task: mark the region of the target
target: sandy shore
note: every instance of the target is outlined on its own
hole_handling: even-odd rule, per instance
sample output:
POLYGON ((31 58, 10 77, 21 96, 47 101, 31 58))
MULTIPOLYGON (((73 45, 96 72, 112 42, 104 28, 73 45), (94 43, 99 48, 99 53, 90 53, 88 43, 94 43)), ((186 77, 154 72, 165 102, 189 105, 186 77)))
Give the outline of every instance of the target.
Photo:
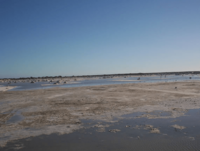
POLYGON ((12 89, 16 87, 14 86, 0 86, 0 92, 3 91, 7 91, 12 89))
POLYGON ((192 81, 188 82, 157 83, 124 84, 118 85, 94 86, 86 87, 64 88, 56 88, 22 91, 0 91, 0 145, 4 146, 7 142, 21 138, 24 138, 32 136, 37 136, 43 134, 50 134, 54 133, 65 134, 70 133, 82 127, 80 119, 90 119, 107 121, 112 122, 114 117, 118 117, 125 114, 136 112, 144 112, 146 113, 139 117, 154 118, 175 118, 183 115, 190 109, 195 109, 200 108, 200 82, 196 81, 192 81), (170 112, 169 116, 162 117, 158 115, 151 115, 148 113, 156 110, 160 110, 170 112), (11 119, 17 116, 18 118, 12 121, 11 119))

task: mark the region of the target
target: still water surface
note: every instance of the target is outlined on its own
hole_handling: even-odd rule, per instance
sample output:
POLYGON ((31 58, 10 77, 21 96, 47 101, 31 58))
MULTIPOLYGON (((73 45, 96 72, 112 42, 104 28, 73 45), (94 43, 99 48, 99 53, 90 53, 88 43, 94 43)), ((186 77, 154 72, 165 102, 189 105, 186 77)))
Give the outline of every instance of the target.
MULTIPOLYGON (((199 151, 200 149, 200 109, 194 109, 188 111, 185 115, 177 118, 162 118, 158 119, 136 118, 139 114, 140 115, 144 113, 136 113, 125 115, 126 118, 123 119, 119 118, 115 118, 113 123, 101 121, 89 120, 82 120, 82 124, 85 128, 81 129, 70 134, 60 135, 55 134, 32 137, 11 142, 5 147, 0 149, 1 151, 6 150, 10 151, 15 150, 17 145, 20 151, 34 151, 32 150, 42 151, 46 150, 51 151, 95 151, 125 151, 173 151, 199 151), (152 133, 147 129, 143 129, 145 125, 152 125, 160 130, 160 133, 156 134, 152 133), (109 127, 105 127, 105 132, 98 132, 98 128, 92 126, 100 122, 101 125, 109 125, 109 127), (171 126, 175 124, 180 125, 186 128, 181 130, 171 126), (111 129, 118 129, 121 131, 114 133, 108 132, 111 129), (140 128, 135 128, 138 126, 140 128)), ((164 117, 169 115, 169 113, 159 111, 155 111, 150 114, 159 114, 164 117)))

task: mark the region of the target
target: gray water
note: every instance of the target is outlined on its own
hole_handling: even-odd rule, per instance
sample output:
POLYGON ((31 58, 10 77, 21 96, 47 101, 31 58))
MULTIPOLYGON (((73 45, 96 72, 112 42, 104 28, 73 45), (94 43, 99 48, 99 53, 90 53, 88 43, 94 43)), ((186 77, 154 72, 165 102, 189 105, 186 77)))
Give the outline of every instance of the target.
POLYGON ((6 124, 18 123, 19 122, 23 120, 24 120, 24 116, 22 114, 21 116, 21 111, 19 110, 15 111, 13 111, 11 112, 15 114, 10 118, 7 120, 6 124))
MULTIPOLYGON (((85 128, 75 131, 74 133, 62 135, 53 134, 49 135, 43 135, 35 137, 31 137, 11 142, 5 147, 0 149, 0 151, 5 151, 3 150, 11 151, 16 149, 16 146, 21 146, 20 151, 34 151, 32 150, 42 151, 46 150, 51 151, 92 151, 125 151, 167 151, 200 151, 200 119, 200 109, 194 109, 188 111, 185 116, 183 116, 176 118, 158 119, 136 118, 135 117, 144 113, 136 113, 125 115, 126 119, 121 119, 115 118, 116 123, 105 122, 101 121, 89 120, 82 120, 82 124, 85 128), (160 130, 160 134, 153 134, 147 129, 141 128, 146 125, 152 125, 160 130), (98 123, 96 122, 101 122, 101 125, 109 124, 110 126, 105 128, 105 132, 97 132, 98 128, 94 127, 90 127, 94 125, 98 123), (182 130, 176 129, 171 126, 175 124, 187 127, 182 130), (109 132, 110 129, 119 129, 120 131, 116 133, 109 132), (135 128, 136 124, 140 126, 140 128, 135 128), (130 127, 126 127, 127 124, 130 127)), ((155 111, 151 114, 159 114, 164 117, 170 113, 166 113, 158 111, 155 111)))
POLYGON ((13 86, 17 86, 17 87, 9 91, 27 90, 39 89, 43 89, 55 87, 75 87, 90 86, 105 85, 118 84, 137 83, 146 83, 165 82, 172 82, 190 80, 200 80, 200 76, 198 75, 192 75, 194 76, 188 75, 183 75, 185 76, 179 75, 170 75, 166 76, 151 76, 133 77, 126 77, 118 78, 98 79, 77 81, 77 83, 72 84, 54 85, 53 84, 54 83, 46 82, 38 82, 31 84, 33 83, 23 83, 21 82, 8 84, 2 83, 0 83, 0 85, 8 86, 6 85, 13 86), (51 86, 40 86, 43 84, 52 84, 51 86), (125 81, 127 80, 135 80, 133 81, 125 81), (136 80, 139 78, 140 78, 140 80, 136 80), (189 78, 192 77, 192 79, 189 78))

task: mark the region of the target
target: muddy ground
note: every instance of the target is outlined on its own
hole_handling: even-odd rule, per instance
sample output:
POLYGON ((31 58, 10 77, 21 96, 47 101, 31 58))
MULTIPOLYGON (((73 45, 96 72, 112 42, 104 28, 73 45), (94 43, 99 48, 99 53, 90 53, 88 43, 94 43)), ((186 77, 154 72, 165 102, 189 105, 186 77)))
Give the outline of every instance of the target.
POLYGON ((77 129, 84 128, 80 121, 83 119, 88 119, 116 122, 113 117, 119 117, 122 115, 137 112, 142 112, 146 113, 138 117, 154 118, 175 118, 183 115, 190 109, 200 108, 200 81, 187 81, 185 82, 157 83, 122 84, 118 85, 90 86, 90 87, 62 88, 55 88, 35 90, 19 91, 14 91, 0 92, 0 146, 4 146, 7 142, 18 139, 33 136, 37 136, 43 134, 50 134, 54 133, 65 134, 70 133, 77 129), (169 116, 161 117, 163 116, 148 114, 151 112, 157 110, 170 112, 169 116))

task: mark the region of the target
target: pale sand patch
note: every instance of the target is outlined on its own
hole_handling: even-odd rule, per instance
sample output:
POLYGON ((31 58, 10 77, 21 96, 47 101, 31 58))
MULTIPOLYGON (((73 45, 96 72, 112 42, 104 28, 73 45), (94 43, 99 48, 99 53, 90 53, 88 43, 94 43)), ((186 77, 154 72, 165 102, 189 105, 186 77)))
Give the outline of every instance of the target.
POLYGON ((160 132, 160 130, 158 128, 154 128, 150 130, 150 133, 155 133, 159 134, 160 132))
POLYGON ((2 92, 10 90, 16 87, 17 86, 1 86, 0 89, 0 91, 4 91, 2 92))
POLYGON ((100 132, 106 132, 105 128, 111 126, 107 124, 105 125, 101 125, 97 124, 92 127, 94 127, 99 128, 95 131, 100 132))
POLYGON ((160 133, 160 130, 158 128, 154 128, 154 126, 152 125, 146 125, 145 124, 144 129, 148 130, 146 129, 150 130, 150 133, 160 133))
POLYGON ((184 126, 180 126, 176 124, 171 126, 173 127, 180 130, 181 130, 186 128, 184 126))
POLYGON ((109 132, 113 133, 120 132, 122 130, 116 129, 110 129, 109 132))
POLYGON ((147 130, 151 131, 149 132, 151 133, 155 133, 159 134, 160 132, 161 131, 157 128, 156 128, 152 125, 139 125, 141 126, 137 125, 133 128, 137 129, 141 129, 140 128, 147 130))

